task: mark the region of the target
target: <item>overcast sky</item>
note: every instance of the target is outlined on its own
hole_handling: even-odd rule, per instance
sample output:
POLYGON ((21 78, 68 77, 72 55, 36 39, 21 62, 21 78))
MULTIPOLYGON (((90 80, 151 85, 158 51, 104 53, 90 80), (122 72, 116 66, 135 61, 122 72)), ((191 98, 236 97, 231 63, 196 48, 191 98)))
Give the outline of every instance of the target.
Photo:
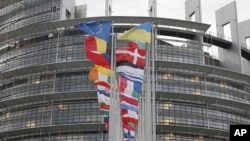
MULTIPOLYGON (((113 4, 112 15, 115 16, 148 16, 148 0, 113 0, 113 4)), ((157 0, 157 17, 170 18, 180 19, 184 20, 185 16, 184 14, 185 12, 184 6, 186 0, 157 0)), ((210 24, 213 26, 215 25, 215 11, 229 3, 233 1, 234 0, 201 0, 202 18, 202 22, 205 23, 210 24)), ((87 9, 87 15, 88 17, 99 16, 104 16, 105 12, 105 0, 76 0, 76 5, 86 4, 88 5, 87 9)), ((240 22, 245 20, 250 19, 250 1, 248 0, 238 0, 236 1, 237 5, 238 21, 240 22)), ((212 27, 211 32, 215 32, 213 27, 212 27)))

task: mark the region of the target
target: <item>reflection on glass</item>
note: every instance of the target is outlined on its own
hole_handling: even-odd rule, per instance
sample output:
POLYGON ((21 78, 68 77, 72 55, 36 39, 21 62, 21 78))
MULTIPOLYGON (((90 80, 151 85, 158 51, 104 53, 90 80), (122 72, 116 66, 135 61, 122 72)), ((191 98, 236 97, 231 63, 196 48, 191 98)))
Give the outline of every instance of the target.
POLYGON ((197 95, 201 95, 201 91, 199 90, 195 90, 194 94, 197 95))
POLYGON ((167 140, 169 140, 173 138, 174 136, 174 134, 172 133, 168 133, 164 135, 164 139, 167 140))
POLYGON ((218 84, 220 84, 220 87, 224 87, 227 86, 227 82, 223 81, 222 81, 218 84))
POLYGON ((165 103, 167 104, 163 104, 163 109, 170 109, 173 105, 170 103, 165 103))
POLYGON ((199 82, 200 81, 200 77, 198 76, 194 76, 196 77, 193 77, 191 81, 194 82, 199 82))
POLYGON ((62 104, 60 104, 57 106, 60 110, 64 110, 68 109, 68 106, 64 104, 60 103, 62 104))
POLYGON ((204 137, 201 135, 196 139, 193 140, 195 141, 204 141, 204 137))
POLYGON ((6 118, 9 118, 10 116, 10 112, 7 112, 5 115, 6 118))
POLYGON ((27 121, 26 126, 27 127, 35 127, 36 125, 35 126, 35 121, 27 121))
POLYGON ((166 117, 168 118, 164 119, 163 123, 166 125, 170 125, 168 124, 173 122, 173 121, 172 117, 166 117))
POLYGON ((164 75, 163 73, 163 77, 162 75, 163 79, 170 79, 168 78, 172 76, 172 74, 170 73, 165 73, 164 75))

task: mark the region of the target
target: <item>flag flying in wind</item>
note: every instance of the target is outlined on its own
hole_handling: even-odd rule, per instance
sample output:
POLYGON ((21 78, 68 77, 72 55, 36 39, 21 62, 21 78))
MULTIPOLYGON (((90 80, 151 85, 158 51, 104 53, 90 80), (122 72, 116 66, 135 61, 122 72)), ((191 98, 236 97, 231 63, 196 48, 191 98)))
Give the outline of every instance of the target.
POLYGON ((131 29, 117 36, 117 40, 127 40, 128 44, 128 47, 118 47, 115 52, 116 54, 116 71, 119 75, 119 84, 120 100, 120 104, 122 116, 123 127, 124 133, 124 137, 130 140, 135 138, 135 133, 136 125, 138 125, 138 107, 139 97, 142 92, 143 79, 144 75, 144 71, 146 52, 145 48, 147 44, 151 43, 151 32, 152 22, 146 22, 131 29))
POLYGON ((145 49, 147 44, 146 42, 140 41, 129 41, 128 44, 129 47, 137 47, 143 49, 145 49))
POLYGON ((101 93, 96 94, 98 95, 98 103, 105 103, 106 105, 110 105, 110 97, 108 97, 105 95, 101 93))
POLYGON ((110 68, 110 64, 111 60, 110 54, 107 53, 108 51, 107 43, 108 44, 110 36, 111 26, 112 22, 110 21, 92 21, 90 22, 80 23, 78 26, 80 30, 84 31, 85 32, 90 35, 90 36, 86 38, 84 42, 85 46, 86 57, 91 60, 95 64, 109 68, 110 68))
POLYGON ((116 72, 125 72, 134 73, 132 74, 143 76, 144 74, 144 69, 141 67, 135 65, 127 61, 119 61, 121 62, 117 62, 116 64, 117 68, 116 66, 116 72))
POLYGON ((143 75, 139 76, 141 75, 136 75, 132 73, 126 72, 122 72, 118 74, 121 74, 119 75, 131 81, 134 81, 142 84, 143 82, 143 75))
POLYGON ((101 112, 103 115, 107 115, 105 116, 106 117, 106 121, 108 120, 108 116, 109 116, 109 109, 110 109, 110 105, 107 105, 107 104, 103 103, 100 104, 100 110, 101 110, 101 112), (107 117, 106 116, 107 116, 107 117))
POLYGON ((138 124, 138 113, 136 112, 125 109, 122 109, 121 111, 123 122, 125 122, 127 124, 133 123, 134 124, 138 124))
POLYGON ((101 66, 97 65, 93 66, 97 69, 97 71, 105 75, 109 75, 108 76, 112 75, 113 71, 112 71, 108 68, 101 66))
POLYGON ((104 90, 98 90, 98 92, 96 93, 104 95, 108 97, 110 97, 110 93, 104 90))
POLYGON ((104 87, 108 89, 110 89, 110 84, 104 81, 100 81, 96 80, 95 82, 94 80, 94 85, 98 86, 96 87, 100 86, 104 87))
POLYGON ((98 85, 97 86, 98 91, 105 91, 106 93, 110 93, 110 89, 104 86, 98 85))
POLYGON ((141 93, 142 91, 142 83, 140 83, 136 81, 132 81, 125 78, 121 76, 119 81, 120 85, 120 91, 122 91, 126 94, 131 95, 132 90, 133 91, 137 91, 135 92, 141 93))
POLYGON ((138 99, 126 94, 121 93, 120 97, 121 95, 121 101, 124 101, 129 103, 130 104, 135 105, 133 106, 138 106, 138 99))
POLYGON ((105 125, 108 127, 109 121, 109 117, 110 93, 110 81, 111 69, 110 71, 111 65, 111 58, 110 54, 107 53, 109 49, 108 44, 110 36, 111 26, 112 22, 110 21, 90 21, 92 22, 79 23, 78 28, 88 34, 89 36, 84 40, 85 52, 86 57, 91 60, 94 64, 95 66, 91 69, 89 74, 89 78, 94 81, 94 85, 98 86, 97 87, 97 94, 98 102, 100 105, 100 111, 104 118, 105 125))
POLYGON ((135 128, 134 128, 130 126, 125 123, 123 123, 124 135, 124 137, 130 140, 135 138, 135 128))
POLYGON ((92 36, 90 36, 86 38, 84 42, 85 46, 86 53, 88 51, 96 51, 100 53, 106 53, 107 51, 107 43, 106 41, 99 38, 92 36))
POLYGON ((94 64, 106 67, 107 68, 111 67, 110 66, 111 58, 109 54, 102 53, 95 51, 87 51, 86 53, 86 57, 91 60, 94 64))
POLYGON ((121 40, 126 40, 137 41, 150 43, 151 41, 151 30, 152 24, 151 22, 148 22, 144 23, 133 28, 119 35, 118 36, 117 38, 121 40))
POLYGON ((109 82, 110 84, 110 76, 98 71, 95 66, 94 68, 93 66, 93 69, 92 67, 89 73, 89 77, 90 79, 95 81, 96 80, 109 82))
MULTIPOLYGON (((128 139, 135 139, 135 134, 136 126, 138 123, 138 107, 139 97, 142 93, 142 90, 146 52, 145 48, 147 44, 151 43, 151 32, 152 22, 146 22, 121 34, 116 38, 119 40, 128 40, 128 46, 126 47, 117 48, 115 52, 115 56, 116 60, 112 60, 116 63, 116 71, 120 77, 114 77, 120 80, 119 81, 118 84, 120 96, 120 103, 122 123, 124 133, 124 137, 128 139)), ((89 35, 84 42, 86 57, 94 63, 94 67, 90 70, 89 77, 94 83, 97 87, 97 95, 98 101, 100 108, 101 113, 103 116, 105 124, 108 131, 109 123, 109 119, 110 103, 112 99, 110 99, 111 92, 110 91, 110 87, 113 86, 110 82, 110 77, 115 74, 111 68, 111 60, 112 56, 108 53, 111 49, 109 48, 110 34, 112 22, 110 21, 93 21, 89 22, 81 23, 78 26, 79 29, 83 31, 89 35)))
POLYGON ((142 67, 144 67, 145 63, 145 55, 146 51, 144 49, 140 49, 137 47, 120 47, 122 48, 117 48, 116 51, 116 61, 118 62, 123 61, 127 61, 135 65, 142 67))
POLYGON ((109 41, 111 28, 112 22, 110 21, 89 21, 91 22, 80 23, 78 26, 79 29, 85 32, 89 35, 91 35, 97 37, 106 41, 107 42, 109 41))
POLYGON ((125 101, 121 101, 121 109, 126 109, 132 111, 137 112, 138 108, 138 106, 133 105, 125 101))

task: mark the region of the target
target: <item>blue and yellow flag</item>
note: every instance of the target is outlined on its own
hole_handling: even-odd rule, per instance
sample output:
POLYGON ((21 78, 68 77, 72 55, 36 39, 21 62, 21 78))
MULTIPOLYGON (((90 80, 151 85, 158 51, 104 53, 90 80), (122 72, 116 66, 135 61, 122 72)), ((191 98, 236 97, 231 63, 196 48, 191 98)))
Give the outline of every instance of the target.
POLYGON ((118 35, 117 39, 121 40, 125 40, 136 41, 150 43, 151 41, 151 35, 152 23, 150 22, 146 22, 142 24, 137 26, 138 27, 135 27, 119 35, 118 35))

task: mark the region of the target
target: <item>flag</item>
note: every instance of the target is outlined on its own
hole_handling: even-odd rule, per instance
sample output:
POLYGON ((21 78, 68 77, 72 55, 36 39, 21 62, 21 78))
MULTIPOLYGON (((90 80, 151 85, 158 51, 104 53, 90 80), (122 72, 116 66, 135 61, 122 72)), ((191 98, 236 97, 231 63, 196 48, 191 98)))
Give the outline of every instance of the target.
POLYGON ((105 121, 105 129, 108 133, 109 131, 109 120, 107 121, 105 121))
POLYGON ((101 103, 99 104, 104 103, 107 105, 110 105, 110 97, 108 97, 105 95, 101 93, 99 93, 97 94, 98 98, 98 103, 101 103))
POLYGON ((130 96, 131 97, 136 98, 134 99, 139 99, 140 93, 137 92, 132 89, 127 89, 120 86, 120 93, 123 93, 130 96))
POLYGON ((139 83, 143 83, 143 76, 132 74, 134 73, 124 72, 120 72, 119 75, 131 81, 134 81, 139 83))
POLYGON ((104 93, 108 95, 110 95, 110 89, 100 85, 97 85, 97 90, 101 92, 99 93, 104 93))
POLYGON ((88 51, 96 51, 102 53, 106 53, 107 49, 107 43, 106 41, 99 38, 92 36, 90 36, 86 38, 84 42, 85 46, 86 53, 88 51))
POLYGON ((122 121, 127 124, 131 124, 131 123, 135 125, 138 125, 138 119, 131 117, 129 117, 125 116, 127 117, 122 117, 122 121))
POLYGON ((138 47, 123 47, 121 48, 117 48, 116 51, 116 61, 118 62, 123 61, 127 61, 133 64, 138 66, 143 67, 145 66, 145 58, 146 50, 137 48, 138 47))
POLYGON ((121 112, 122 117, 122 121, 128 124, 128 123, 132 123, 137 125, 138 123, 138 116, 137 112, 132 111, 124 109, 122 109, 121 112))
POLYGON ((98 65, 93 66, 97 69, 97 71, 105 75, 110 76, 113 72, 111 69, 98 65))
POLYGON ((130 126, 125 123, 123 123, 124 137, 128 139, 134 139, 135 137, 135 128, 134 128, 130 126))
POLYGON ((125 109, 122 109, 121 111, 121 115, 124 116, 128 115, 137 119, 138 119, 138 113, 136 112, 125 109))
POLYGON ((146 42, 138 41, 129 41, 128 44, 129 47, 137 47, 143 49, 147 48, 146 47, 146 42))
POLYGON ((132 111, 137 112, 138 108, 138 107, 128 103, 129 102, 123 101, 119 102, 121 103, 120 107, 122 108, 120 109, 124 109, 132 111))
POLYGON ((101 103, 100 106, 101 114, 105 115, 104 120, 104 121, 108 121, 109 119, 108 120, 110 106, 104 103, 101 103))
MULTIPOLYGON (((109 121, 109 115, 104 115, 103 113, 103 117, 104 121, 105 122, 109 121)), ((108 110, 107 112, 109 112, 108 110)))
POLYGON ((98 85, 97 86, 97 90, 100 91, 104 91, 105 93, 109 93, 110 95, 110 89, 104 86, 98 85))
POLYGON ((144 69, 141 67, 134 65, 131 63, 127 61, 119 61, 121 62, 117 62, 116 67, 117 65, 116 69, 116 72, 125 72, 134 73, 132 74, 143 76, 144 74, 144 69))
POLYGON ((107 42, 109 41, 110 33, 112 22, 110 21, 89 21, 91 22, 79 23, 78 28, 83 31, 90 35, 97 37, 106 41, 107 42))
POLYGON ((110 66, 111 58, 109 54, 102 53, 95 51, 87 51, 86 53, 86 57, 92 61, 93 61, 94 64, 102 66, 109 68, 110 66))
POLYGON ((103 90, 98 90, 97 93, 99 94, 106 95, 104 96, 110 97, 110 93, 103 90))
POLYGON ((117 38, 121 40, 125 40, 138 41, 150 43, 151 41, 151 28, 152 24, 151 22, 148 22, 144 23, 133 28, 119 35, 118 36, 117 38))
POLYGON ((118 78, 120 79, 119 82, 119 88, 121 92, 124 92, 124 94, 131 95, 133 91, 135 91, 140 94, 142 93, 142 83, 139 83, 135 81, 131 81, 123 77, 118 78))
MULTIPOLYGON (((100 109, 101 114, 104 115, 109 116, 109 111, 102 109, 100 109)), ((105 118, 104 117, 104 119, 105 119, 105 118)), ((106 122, 106 121, 105 120, 105 122, 106 122)))
POLYGON ((104 104, 106 103, 101 103, 100 105, 100 109, 104 109, 108 111, 110 109, 110 105, 104 104))
POLYGON ((102 86, 108 89, 110 89, 110 84, 104 81, 100 81, 96 80, 95 82, 94 80, 94 85, 98 86, 102 86))
POLYGON ((90 79, 93 80, 105 81, 110 83, 110 76, 104 74, 100 72, 94 67, 90 69, 89 76, 90 79))
POLYGON ((135 105, 133 106, 138 106, 138 99, 133 97, 132 96, 121 93, 120 97, 121 95, 121 101, 124 101, 129 103, 130 104, 135 105))
MULTIPOLYGON (((102 105, 100 105, 100 109, 103 119, 103 120, 105 124, 105 130, 108 131, 109 123, 109 109, 101 108, 102 105)), ((104 106, 105 106, 105 105, 104 104, 104 106)))
POLYGON ((127 117, 122 117, 122 121, 127 124, 134 125, 132 126, 138 125, 138 119, 131 117, 129 117, 125 116, 127 117))

